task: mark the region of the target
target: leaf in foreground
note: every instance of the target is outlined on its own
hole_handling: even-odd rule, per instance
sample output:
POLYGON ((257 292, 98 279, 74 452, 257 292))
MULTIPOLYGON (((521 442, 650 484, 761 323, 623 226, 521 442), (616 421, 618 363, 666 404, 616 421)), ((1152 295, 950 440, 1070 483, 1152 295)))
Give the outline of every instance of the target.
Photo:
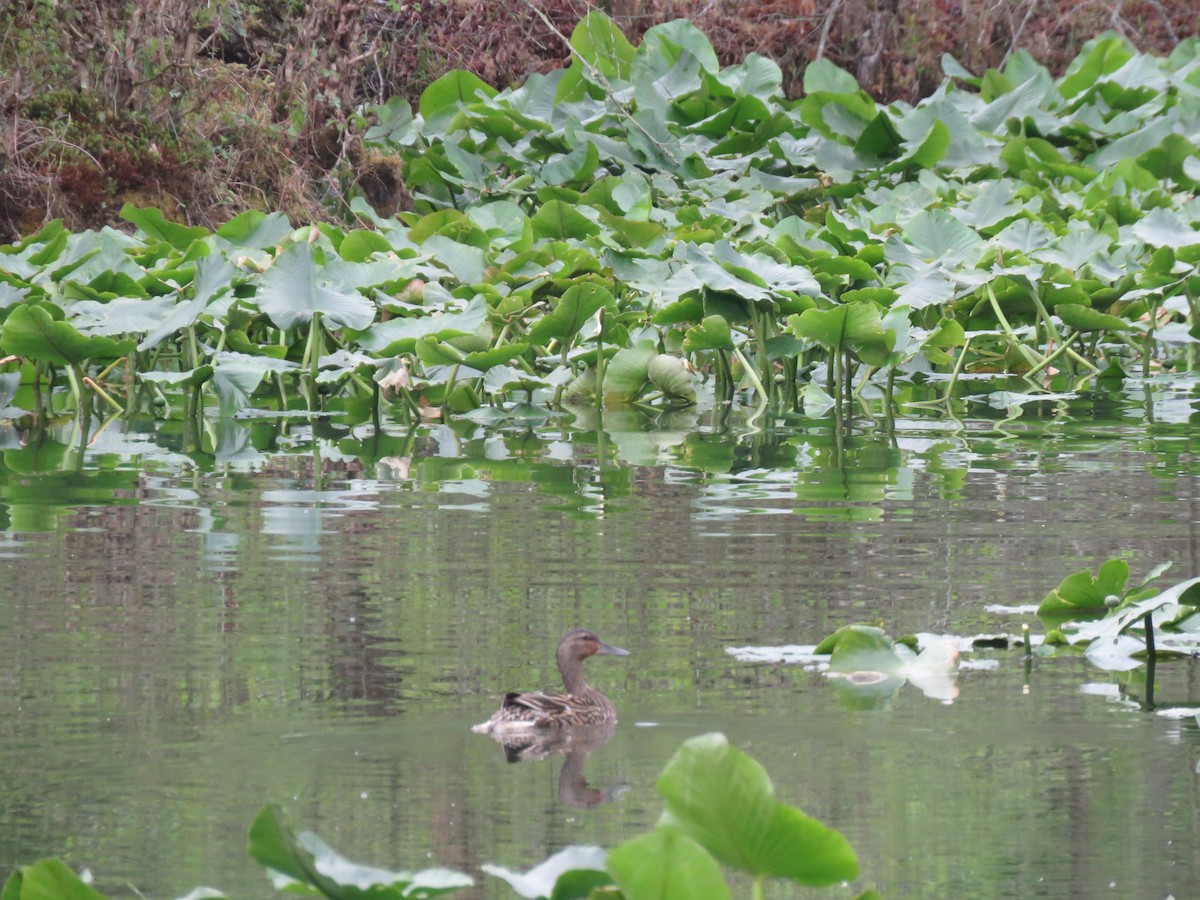
POLYGON ((105 896, 88 885, 64 863, 56 859, 45 859, 31 865, 18 867, 6 881, 0 894, 3 900, 104 900, 105 896))
POLYGON ((248 852, 252 857, 272 871, 275 888, 292 892, 299 886, 308 886, 331 898, 359 898, 365 891, 378 898, 432 897, 473 885, 472 879, 461 873, 439 868, 415 872, 393 872, 355 863, 339 855, 311 833, 293 834, 283 821, 280 807, 272 805, 262 810, 250 829, 248 852))
POLYGON ((561 896, 562 892, 556 889, 565 876, 572 873, 593 872, 604 872, 606 855, 602 848, 593 846, 570 846, 556 853, 526 873, 519 873, 498 865, 487 863, 480 865, 483 871, 507 882, 514 891, 524 898, 555 897, 561 896))
POLYGON ((671 830, 657 829, 623 844, 609 854, 608 865, 626 900, 726 900, 731 896, 718 864, 704 848, 686 835, 671 830))
POLYGON ((787 878, 809 886, 823 886, 856 878, 859 864, 852 848, 841 834, 775 798, 772 783, 762 766, 746 754, 730 746, 724 735, 713 733, 686 741, 670 762, 656 784, 667 805, 660 824, 681 831, 700 844, 719 861, 754 875, 787 878))

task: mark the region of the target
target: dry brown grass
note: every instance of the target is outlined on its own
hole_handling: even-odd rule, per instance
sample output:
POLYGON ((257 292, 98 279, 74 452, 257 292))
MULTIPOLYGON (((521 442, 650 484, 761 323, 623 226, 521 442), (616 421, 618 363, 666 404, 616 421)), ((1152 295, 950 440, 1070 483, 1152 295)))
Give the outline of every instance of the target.
POLYGON ((387 2, 380 0, 211 0, 79 0, 53 6, 38 0, 11 0, 0 8, 0 241, 10 241, 56 216, 75 228, 115 223, 123 202, 158 206, 175 219, 211 227, 247 208, 279 209, 300 220, 345 216, 349 193, 360 192, 386 212, 403 207, 406 197, 396 160, 364 152, 354 126, 354 108, 400 94, 414 102, 429 83, 451 68, 467 68, 495 86, 511 85, 565 63, 569 55, 561 39, 591 7, 606 8, 635 42, 652 24, 686 16, 708 35, 724 64, 758 52, 779 61, 789 93, 798 95, 805 64, 822 55, 852 72, 879 100, 918 100, 941 82, 941 54, 949 53, 975 72, 999 65, 1020 46, 1059 74, 1086 40, 1107 28, 1121 32, 1142 49, 1164 52, 1200 28, 1195 0, 610 0, 522 0, 387 2))

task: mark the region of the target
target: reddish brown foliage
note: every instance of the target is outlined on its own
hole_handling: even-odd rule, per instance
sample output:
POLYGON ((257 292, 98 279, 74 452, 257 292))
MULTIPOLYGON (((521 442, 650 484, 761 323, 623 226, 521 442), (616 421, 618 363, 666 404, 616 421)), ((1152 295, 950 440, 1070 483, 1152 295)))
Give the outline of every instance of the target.
POLYGON ((1021 46, 1059 75, 1087 39, 1106 29, 1118 30, 1142 49, 1164 53, 1200 28, 1197 0, 606 0, 425 0, 397 3, 380 0, 262 0, 196 4, 183 0, 103 0, 69 5, 66 19, 29 0, 0 6, 0 32, 21 38, 0 46, 0 136, 0 217, 0 241, 10 240, 51 216, 64 216, 72 227, 112 223, 123 201, 157 205, 179 218, 211 226, 250 205, 278 209, 303 219, 333 214, 348 188, 363 191, 380 207, 393 210, 406 197, 395 160, 364 153, 352 126, 352 109, 400 94, 415 103, 424 87, 452 68, 466 68, 498 88, 522 83, 532 72, 547 72, 570 59, 564 38, 592 7, 610 12, 635 44, 653 24, 688 17, 708 36, 724 65, 758 52, 780 63, 789 95, 798 96, 806 63, 823 55, 850 71, 877 99, 917 101, 942 81, 942 55, 949 54, 975 73, 996 66, 1021 46), (76 95, 105 113, 103 124, 53 103, 76 95))

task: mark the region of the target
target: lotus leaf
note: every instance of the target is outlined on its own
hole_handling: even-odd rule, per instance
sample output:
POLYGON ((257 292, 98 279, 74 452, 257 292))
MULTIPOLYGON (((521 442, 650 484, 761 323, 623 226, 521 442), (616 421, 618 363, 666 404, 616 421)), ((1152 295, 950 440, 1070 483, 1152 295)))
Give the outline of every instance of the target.
POLYGON ((116 359, 131 352, 134 345, 132 341, 118 341, 100 335, 86 336, 64 320, 62 310, 52 305, 23 304, 12 309, 0 330, 0 348, 8 353, 36 361, 63 366, 78 366, 91 359, 116 359))
POLYGON ((1094 578, 1088 571, 1082 571, 1069 576, 1044 598, 1037 612, 1038 616, 1059 619, 1067 617, 1095 617, 1104 615, 1109 608, 1107 600, 1111 597, 1121 598, 1129 575, 1129 564, 1120 559, 1110 559, 1100 567, 1098 574, 1094 578))
POLYGON ((473 885, 473 880, 463 874, 444 869, 429 869, 418 872, 392 872, 351 862, 337 854, 311 833, 293 834, 283 822, 281 810, 276 806, 268 806, 261 811, 250 829, 248 851, 251 856, 274 873, 273 880, 277 889, 306 890, 315 889, 327 897, 349 900, 366 895, 382 897, 433 897, 473 885))
POLYGON ((62 862, 56 859, 44 859, 32 865, 17 867, 5 882, 0 896, 5 900, 105 900, 105 896, 87 884, 62 862))
POLYGON ((781 877, 811 886, 829 885, 858 877, 858 862, 844 836, 776 799, 769 777, 758 763, 730 745, 722 734, 708 734, 686 741, 667 766, 656 784, 666 806, 659 827, 685 834, 721 862, 757 877, 781 877))
POLYGON ((622 844, 609 855, 608 864, 626 900, 728 900, 731 895, 717 862, 701 845, 685 834, 673 830, 660 828, 622 844))

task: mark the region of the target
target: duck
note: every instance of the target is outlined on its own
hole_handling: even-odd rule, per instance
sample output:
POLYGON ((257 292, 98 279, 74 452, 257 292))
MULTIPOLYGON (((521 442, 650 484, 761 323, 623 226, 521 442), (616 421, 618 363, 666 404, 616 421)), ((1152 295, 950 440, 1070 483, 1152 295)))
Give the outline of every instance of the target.
POLYGON ((500 709, 486 721, 472 728, 473 732, 497 735, 533 728, 541 729, 565 726, 586 726, 616 723, 616 709, 601 692, 588 685, 582 674, 582 662, 592 655, 628 656, 630 651, 605 643, 587 628, 576 628, 566 633, 557 645, 556 661, 566 691, 560 692, 509 692, 505 696, 500 709))

